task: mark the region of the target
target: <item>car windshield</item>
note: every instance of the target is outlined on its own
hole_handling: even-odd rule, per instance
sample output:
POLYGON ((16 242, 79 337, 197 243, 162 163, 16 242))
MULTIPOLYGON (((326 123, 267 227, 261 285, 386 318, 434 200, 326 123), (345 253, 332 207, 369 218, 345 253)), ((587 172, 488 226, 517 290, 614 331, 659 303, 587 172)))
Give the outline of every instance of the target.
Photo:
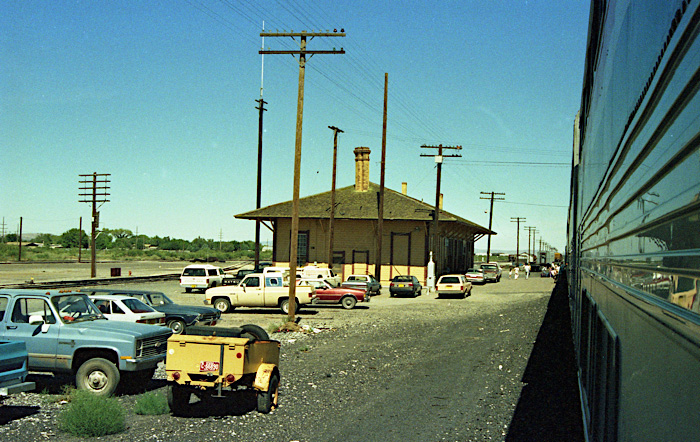
POLYGON ((127 307, 134 313, 148 313, 156 311, 151 307, 139 300, 135 298, 127 298, 122 301, 126 307, 127 307))
POLYGON ((154 306, 158 306, 174 304, 174 302, 163 293, 152 293, 145 296, 150 300, 150 304, 154 306))
POLYGON ((412 277, 408 276, 398 276, 394 277, 394 279, 395 282, 410 282, 412 281, 412 277))
POLYGON ((101 313, 89 299, 85 294, 71 294, 54 297, 51 299, 54 306, 58 311, 64 323, 70 323, 98 319, 105 319, 101 313))
POLYGON ((460 281, 458 277, 442 277, 439 282, 439 283, 446 284, 450 284, 459 283, 460 281))

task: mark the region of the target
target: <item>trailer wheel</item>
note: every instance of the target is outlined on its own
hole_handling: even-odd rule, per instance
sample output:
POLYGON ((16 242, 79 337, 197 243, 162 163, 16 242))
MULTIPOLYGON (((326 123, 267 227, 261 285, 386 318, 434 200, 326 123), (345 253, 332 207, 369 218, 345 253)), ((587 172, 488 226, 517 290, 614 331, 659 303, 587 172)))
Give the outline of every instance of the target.
POLYGON ((341 300, 341 304, 344 309, 353 309, 355 306, 357 301, 355 297, 351 295, 350 295, 343 297, 341 300))
POLYGON ((76 376, 76 385, 78 389, 84 389, 101 396, 110 396, 115 392, 120 380, 120 375, 119 371, 115 365, 107 359, 99 358, 92 358, 84 362, 77 371, 76 376))
POLYGON ((228 312, 231 306, 230 302, 228 299, 224 298, 217 298, 214 302, 214 307, 218 310, 224 313, 228 312))
POLYGON ((241 337, 254 339, 257 340, 263 340, 265 341, 270 339, 268 333, 262 328, 256 325, 252 324, 241 325, 242 330, 241 337))
POLYGON ((188 388, 177 384, 173 384, 167 387, 167 401, 171 411, 174 416, 178 416, 185 417, 191 415, 190 396, 191 394, 188 388))
POLYGON ((267 391, 259 391, 257 395, 257 411, 265 414, 269 413, 272 409, 277 407, 278 403, 279 383, 279 377, 277 374, 273 374, 270 379, 270 382, 267 391))

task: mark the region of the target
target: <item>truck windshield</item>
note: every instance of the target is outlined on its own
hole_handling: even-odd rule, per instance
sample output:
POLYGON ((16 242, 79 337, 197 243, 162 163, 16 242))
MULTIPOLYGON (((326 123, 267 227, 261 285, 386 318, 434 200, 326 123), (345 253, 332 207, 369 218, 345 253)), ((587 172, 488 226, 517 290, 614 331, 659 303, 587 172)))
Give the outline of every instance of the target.
POLYGON ((60 316, 64 323, 78 322, 97 319, 104 317, 89 299, 86 295, 81 295, 72 294, 53 297, 51 302, 58 311, 60 316))

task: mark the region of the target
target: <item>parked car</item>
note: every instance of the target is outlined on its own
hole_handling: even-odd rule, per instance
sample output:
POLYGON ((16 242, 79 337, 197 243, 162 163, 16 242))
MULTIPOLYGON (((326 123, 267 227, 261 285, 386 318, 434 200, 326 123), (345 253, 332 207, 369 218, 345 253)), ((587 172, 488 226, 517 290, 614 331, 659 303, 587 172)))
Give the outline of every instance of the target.
POLYGON ((166 343, 172 332, 169 328, 135 323, 115 323, 106 319, 84 293, 54 290, 20 290, 0 289, 0 306, 5 306, 5 314, 0 315, 0 339, 24 341, 28 354, 28 370, 36 372, 65 373, 74 375, 77 389, 84 389, 99 395, 110 396, 121 383, 133 388, 143 387, 151 380, 158 363, 165 360, 166 352, 166 343))
MULTIPOLYGON (((27 366, 28 364, 28 354, 25 342, 21 341, 0 341, 0 399, 11 394, 34 390, 35 388, 35 383, 30 381, 25 381, 28 374, 27 366)), ((6 299, 0 298, 5 301, 6 299)))
POLYGON ((145 324, 160 325, 165 325, 165 314, 156 310, 137 299, 129 296, 96 294, 87 296, 97 306, 99 310, 108 320, 112 321, 133 322, 145 324))
POLYGON ((436 284, 437 297, 439 298, 445 296, 455 296, 463 298, 471 294, 472 285, 471 282, 467 281, 464 275, 458 274, 450 274, 446 275, 441 275, 436 284))
POLYGON ((342 287, 355 288, 367 291, 370 295, 379 295, 381 290, 381 286, 380 282, 376 280, 374 276, 368 275, 357 274, 355 275, 349 275, 346 280, 346 281, 341 284, 342 287))
POLYGON ((401 275, 393 277, 390 283, 389 289, 391 298, 397 295, 408 295, 414 297, 421 295, 422 290, 422 286, 415 276, 401 275))
POLYGON ((175 303, 163 293, 155 291, 135 290, 90 289, 89 289, 81 290, 91 295, 120 295, 133 297, 152 307, 154 309, 165 314, 165 324, 172 329, 174 334, 179 334, 186 333, 187 328, 193 326, 215 326, 220 319, 221 312, 213 307, 184 305, 175 303))
POLYGON ((471 268, 467 270, 465 275, 466 279, 473 284, 475 283, 480 284, 484 284, 486 280, 483 270, 479 268, 471 268))
POLYGON ((499 282, 501 278, 502 274, 502 270, 499 263, 494 262, 487 263, 481 264, 477 267, 484 271, 485 280, 488 281, 499 282))
POLYGON ((207 264, 196 264, 194 265, 189 265, 184 268, 180 278, 180 286, 185 288, 185 292, 189 293, 194 289, 205 290, 211 287, 215 287, 223 284, 224 274, 223 270, 219 267, 207 264))
POLYGON ((357 302, 369 302, 371 298, 365 290, 342 287, 333 287, 330 282, 322 279, 302 278, 296 281, 298 286, 310 286, 315 288, 318 303, 337 304, 341 304, 343 308, 348 309, 354 308, 357 302))

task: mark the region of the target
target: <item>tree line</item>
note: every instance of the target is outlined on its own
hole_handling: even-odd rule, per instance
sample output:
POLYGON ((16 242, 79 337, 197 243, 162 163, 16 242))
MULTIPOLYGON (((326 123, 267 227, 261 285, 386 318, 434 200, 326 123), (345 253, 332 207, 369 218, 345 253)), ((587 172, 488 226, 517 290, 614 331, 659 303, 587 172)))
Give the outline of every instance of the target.
MULTIPOLYGON (((96 250, 120 249, 142 250, 146 248, 156 248, 162 250, 197 252, 205 250, 220 251, 225 253, 254 250, 255 242, 250 240, 242 241, 216 241, 199 237, 191 241, 176 238, 142 235, 135 235, 130 229, 103 229, 95 236, 95 246, 96 250)), ((44 233, 35 236, 32 241, 48 248, 58 246, 65 248, 89 248, 91 236, 75 227, 59 235, 44 233)), ((5 236, 5 242, 16 242, 18 238, 17 234, 12 233, 5 236)))

